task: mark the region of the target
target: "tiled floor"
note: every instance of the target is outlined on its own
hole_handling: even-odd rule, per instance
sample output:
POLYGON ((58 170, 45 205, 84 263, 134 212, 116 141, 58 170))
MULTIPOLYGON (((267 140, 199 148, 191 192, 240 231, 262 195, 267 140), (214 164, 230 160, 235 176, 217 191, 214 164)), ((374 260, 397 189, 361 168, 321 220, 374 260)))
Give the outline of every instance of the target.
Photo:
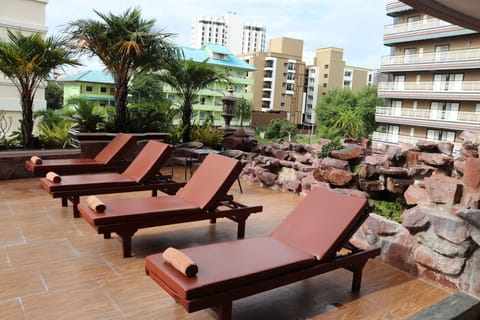
MULTIPOLYGON (((229 221, 218 221, 216 225, 211 225, 206 221, 140 230, 133 238, 133 258, 122 259, 120 242, 116 238, 105 240, 80 218, 72 218, 72 207, 62 208, 58 199, 53 199, 41 187, 36 178, 0 182, 0 242, 2 246, 0 253, 0 319, 214 319, 213 313, 207 310, 189 314, 158 286, 144 274, 144 256, 159 252, 170 246, 179 248, 218 241, 234 239, 236 235, 236 225, 229 221)), ((361 293, 357 296, 350 294, 351 274, 343 270, 339 270, 297 283, 234 302, 234 319, 405 319, 446 297, 448 293, 376 260, 368 263, 364 273, 361 293)), ((238 184, 234 184, 231 191, 237 201, 252 205, 263 204, 264 213, 253 215, 247 222, 246 237, 268 234, 302 198, 296 195, 280 193, 249 185, 243 181, 244 193, 240 194, 238 184)), ((146 192, 102 196, 101 198, 149 196, 146 192)), ((178 178, 182 179, 183 171, 178 170, 178 178)))

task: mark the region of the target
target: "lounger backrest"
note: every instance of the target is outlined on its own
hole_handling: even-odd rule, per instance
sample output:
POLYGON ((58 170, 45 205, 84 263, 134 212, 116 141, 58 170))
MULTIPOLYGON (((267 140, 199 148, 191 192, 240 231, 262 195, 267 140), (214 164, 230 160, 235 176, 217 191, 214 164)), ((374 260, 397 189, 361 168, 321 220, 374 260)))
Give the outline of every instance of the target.
POLYGON ((106 164, 104 165, 109 165, 119 161, 123 153, 136 143, 136 139, 131 135, 122 133, 118 133, 95 157, 94 159, 99 162, 106 164))
POLYGON ((360 226, 369 214, 366 210, 367 202, 366 198, 339 193, 333 190, 321 188, 314 188, 310 192, 291 214, 273 231, 272 236, 315 256, 320 260, 328 260, 334 257, 338 249, 349 240, 351 236, 360 226))
POLYGON ((134 180, 138 183, 142 183, 146 180, 154 176, 168 159, 173 149, 170 145, 150 139, 132 162, 125 170, 122 174, 134 180))
POLYGON ((209 154, 201 164, 184 187, 177 192, 177 196, 182 198, 191 203, 195 204, 204 211, 212 209, 218 201, 224 199, 233 183, 241 172, 242 168, 240 161, 216 154, 209 154))

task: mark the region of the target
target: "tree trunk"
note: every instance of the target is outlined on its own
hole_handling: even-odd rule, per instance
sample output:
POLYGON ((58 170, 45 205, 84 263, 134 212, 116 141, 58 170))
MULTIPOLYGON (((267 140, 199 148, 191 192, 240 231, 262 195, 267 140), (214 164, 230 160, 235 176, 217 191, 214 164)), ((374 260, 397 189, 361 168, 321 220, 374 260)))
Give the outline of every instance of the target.
POLYGON ((28 148, 33 147, 33 141, 32 137, 33 127, 34 122, 33 119, 33 98, 28 95, 29 94, 25 94, 21 96, 22 117, 21 124, 22 140, 22 144, 24 148, 28 148))
POLYGON ((192 113, 192 103, 190 102, 185 102, 182 113, 182 127, 186 127, 186 128, 183 135, 183 142, 190 142, 191 132, 191 125, 190 121, 192 113))
POLYGON ((115 97, 115 106, 116 114, 115 123, 118 130, 125 130, 127 127, 127 104, 128 86, 127 82, 119 81, 116 86, 115 97))

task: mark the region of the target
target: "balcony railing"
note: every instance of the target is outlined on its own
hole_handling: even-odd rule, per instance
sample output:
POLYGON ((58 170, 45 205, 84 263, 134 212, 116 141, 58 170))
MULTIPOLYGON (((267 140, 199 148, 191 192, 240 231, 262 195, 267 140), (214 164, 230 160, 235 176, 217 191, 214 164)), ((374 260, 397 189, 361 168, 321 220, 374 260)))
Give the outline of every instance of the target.
MULTIPOLYGON (((449 68, 452 68, 450 63, 455 62, 475 62, 480 60, 480 47, 475 49, 456 50, 441 52, 436 52, 417 54, 401 55, 397 55, 383 56, 381 60, 381 65, 387 67, 391 66, 400 65, 407 67, 407 65, 418 64, 434 64, 449 63, 449 68)), ((478 68, 478 64, 475 64, 475 67, 478 68)))
POLYGON ((430 92, 439 92, 443 93, 447 92, 468 93, 480 93, 480 81, 443 81, 433 82, 429 81, 413 82, 396 82, 390 81, 388 82, 379 82, 378 87, 378 91, 406 91, 413 92, 411 91, 430 92))
POLYGON ((478 123, 480 126, 480 113, 476 112, 471 112, 448 110, 435 110, 423 109, 401 108, 397 108, 377 106, 375 116, 385 116, 400 117, 413 118, 435 120, 458 121, 465 122, 478 123))
MULTIPOLYGON (((405 135, 386 133, 374 131, 373 133, 372 140, 376 142, 382 142, 395 144, 402 143, 409 143, 415 145, 418 140, 427 140, 427 138, 425 137, 407 136, 405 135)), ((454 144, 454 153, 461 148, 461 145, 462 144, 450 141, 454 144)), ((428 140, 436 143, 441 142, 447 142, 445 141, 436 140, 432 139, 428 139, 428 140)))
POLYGON ((455 26, 448 22, 441 20, 437 18, 431 18, 429 19, 425 19, 417 21, 396 24, 386 25, 384 28, 384 35, 389 35, 407 32, 438 28, 442 28, 448 26, 455 26))

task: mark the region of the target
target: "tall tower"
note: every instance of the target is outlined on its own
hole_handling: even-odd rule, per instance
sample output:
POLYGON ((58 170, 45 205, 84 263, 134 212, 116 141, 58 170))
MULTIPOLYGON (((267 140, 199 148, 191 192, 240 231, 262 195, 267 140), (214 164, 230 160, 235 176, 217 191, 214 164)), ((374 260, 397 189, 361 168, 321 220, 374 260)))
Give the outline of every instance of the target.
POLYGON ((266 27, 263 25, 244 23, 239 16, 234 13, 229 13, 225 15, 217 17, 194 17, 192 24, 192 47, 199 48, 205 44, 215 44, 222 45, 228 48, 232 53, 237 55, 242 53, 264 51, 265 49, 266 27))
POLYGON ((480 122, 480 33, 449 23, 420 12, 401 2, 389 0, 386 7, 387 14, 393 18, 393 23, 384 28, 384 44, 392 49, 390 55, 382 57, 380 70, 383 74, 383 81, 379 83, 378 95, 386 100, 386 106, 376 108, 376 120, 380 125, 379 130, 373 134, 373 141, 395 144, 404 142, 415 144, 417 140, 422 139, 436 142, 443 141, 453 142, 457 151, 460 147, 459 135, 464 130, 473 129, 478 130, 480 122))

